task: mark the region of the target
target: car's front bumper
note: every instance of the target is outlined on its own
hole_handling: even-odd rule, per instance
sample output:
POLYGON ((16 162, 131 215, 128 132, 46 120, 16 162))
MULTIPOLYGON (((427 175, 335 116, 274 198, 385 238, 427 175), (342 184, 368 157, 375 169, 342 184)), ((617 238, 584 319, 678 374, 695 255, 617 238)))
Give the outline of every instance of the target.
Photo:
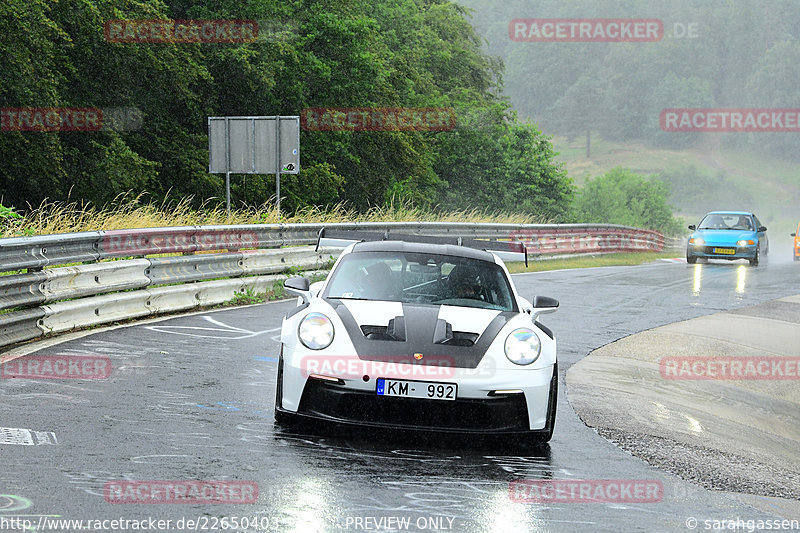
POLYGON ((281 413, 351 425, 462 433, 501 434, 526 433, 537 430, 547 431, 548 411, 557 399, 551 393, 553 382, 559 378, 553 374, 553 366, 537 369, 517 370, 495 369, 490 377, 463 369, 457 369, 455 375, 433 381, 458 384, 457 399, 452 401, 380 396, 376 392, 376 378, 366 382, 360 379, 342 380, 342 385, 303 376, 303 370, 281 363, 279 378, 281 403, 275 408, 281 413), (497 394, 493 391, 518 390, 522 392, 497 394))
POLYGON ((720 245, 710 245, 706 244, 701 246, 692 245, 688 245, 687 254, 698 258, 719 259, 731 260, 746 259, 750 260, 755 258, 757 253, 757 245, 742 246, 720 245), (728 250, 733 250, 734 254, 726 253, 719 253, 719 249, 728 250))
POLYGON ((479 399, 461 398, 454 401, 443 401, 412 398, 384 397, 365 391, 358 391, 312 379, 307 382, 298 414, 339 423, 377 427, 494 434, 514 432, 525 432, 529 430, 526 402, 523 394, 517 394, 479 399))

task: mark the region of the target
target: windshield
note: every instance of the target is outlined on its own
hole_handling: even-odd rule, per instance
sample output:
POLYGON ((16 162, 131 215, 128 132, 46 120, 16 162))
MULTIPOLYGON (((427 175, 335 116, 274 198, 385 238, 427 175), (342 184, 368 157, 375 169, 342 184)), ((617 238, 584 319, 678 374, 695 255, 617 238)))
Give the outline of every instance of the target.
POLYGON ((496 263, 453 256, 399 252, 355 252, 344 257, 337 268, 331 275, 325 294, 326 298, 399 301, 404 303, 441 304, 509 311, 515 311, 516 307, 510 286, 503 270, 496 263))
POLYGON ((712 214, 706 215, 699 225, 698 229, 746 230, 753 231, 754 227, 750 216, 746 215, 723 213, 718 214, 712 214))

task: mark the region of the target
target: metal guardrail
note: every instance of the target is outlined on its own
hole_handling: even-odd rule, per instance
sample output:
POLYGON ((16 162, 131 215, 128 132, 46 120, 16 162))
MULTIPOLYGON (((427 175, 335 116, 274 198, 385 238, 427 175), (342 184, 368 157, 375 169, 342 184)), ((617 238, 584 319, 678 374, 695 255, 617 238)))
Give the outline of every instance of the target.
POLYGON ((0 239, 0 272, 26 271, 0 277, 0 321, 0 347, 75 328, 222 303, 245 291, 262 292, 291 267, 302 269, 318 268, 338 255, 338 251, 325 250, 315 251, 306 245, 315 244, 321 227, 416 235, 453 236, 525 243, 531 255, 574 254, 628 251, 663 250, 668 242, 657 232, 616 225, 581 224, 559 225, 528 225, 485 223, 411 222, 367 222, 363 223, 238 225, 226 226, 192 226, 103 231, 0 239))

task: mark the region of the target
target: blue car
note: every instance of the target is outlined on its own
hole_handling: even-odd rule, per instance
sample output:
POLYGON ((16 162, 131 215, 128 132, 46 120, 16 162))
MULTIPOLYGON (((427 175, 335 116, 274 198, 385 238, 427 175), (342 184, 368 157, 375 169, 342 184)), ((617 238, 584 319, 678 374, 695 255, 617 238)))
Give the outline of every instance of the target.
POLYGON ((694 230, 687 243, 686 258, 688 263, 695 264, 698 258, 734 260, 739 259, 746 259, 754 266, 758 265, 762 253, 765 257, 770 249, 766 233, 767 229, 753 213, 747 212, 721 211, 715 211, 707 214, 697 226, 689 224, 688 229, 694 230))

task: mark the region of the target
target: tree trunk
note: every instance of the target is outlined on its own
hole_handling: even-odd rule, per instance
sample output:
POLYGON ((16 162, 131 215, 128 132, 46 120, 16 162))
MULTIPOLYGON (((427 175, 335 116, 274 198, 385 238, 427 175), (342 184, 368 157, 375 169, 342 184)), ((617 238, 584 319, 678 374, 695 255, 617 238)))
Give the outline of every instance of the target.
POLYGON ((586 158, 589 159, 590 157, 590 142, 591 144, 590 135, 590 131, 591 130, 587 129, 586 134, 586 158))

